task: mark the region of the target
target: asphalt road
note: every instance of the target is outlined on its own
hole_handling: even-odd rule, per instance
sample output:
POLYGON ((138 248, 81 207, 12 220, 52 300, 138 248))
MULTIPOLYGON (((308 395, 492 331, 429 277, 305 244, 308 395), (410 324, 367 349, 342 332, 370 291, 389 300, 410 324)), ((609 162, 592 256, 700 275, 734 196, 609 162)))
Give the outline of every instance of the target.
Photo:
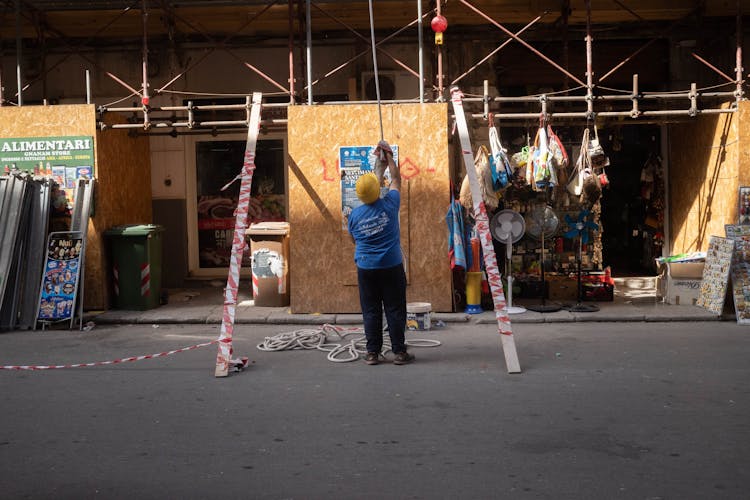
MULTIPOLYGON (((235 331, 234 353, 251 357, 249 369, 222 379, 213 377, 215 346, 133 363, 46 371, 0 371, 0 498, 212 499, 216 498, 295 499, 746 499, 750 490, 750 329, 730 322, 600 323, 515 325, 522 374, 507 375, 495 325, 452 325, 429 332, 409 332, 409 337, 438 339, 441 347, 412 349, 418 360, 409 366, 331 363, 321 351, 260 352, 255 346, 266 336, 294 330, 294 325, 238 325, 235 331)), ((90 331, 9 332, 0 335, 0 365, 61 364, 109 360, 170 350, 216 339, 218 327, 196 325, 98 326, 90 331)))

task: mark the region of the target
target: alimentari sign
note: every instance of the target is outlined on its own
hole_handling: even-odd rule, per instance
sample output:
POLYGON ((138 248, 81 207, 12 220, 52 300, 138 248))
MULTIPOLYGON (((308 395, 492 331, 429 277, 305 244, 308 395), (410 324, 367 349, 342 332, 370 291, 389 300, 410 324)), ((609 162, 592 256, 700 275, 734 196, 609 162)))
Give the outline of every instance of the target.
POLYGON ((0 164, 4 173, 14 169, 18 169, 31 172, 35 174, 54 176, 69 182, 81 177, 93 178, 94 162, 93 136, 60 136, 54 137, 20 138, 0 138, 0 164))

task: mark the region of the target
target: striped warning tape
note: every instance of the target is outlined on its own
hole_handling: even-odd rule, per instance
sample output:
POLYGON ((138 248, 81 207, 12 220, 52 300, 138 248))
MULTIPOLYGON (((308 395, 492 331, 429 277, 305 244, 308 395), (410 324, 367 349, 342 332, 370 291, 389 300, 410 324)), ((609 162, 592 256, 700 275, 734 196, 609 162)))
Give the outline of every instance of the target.
MULTIPOLYGON (((217 343, 231 341, 231 340, 216 339, 208 342, 178 349, 153 354, 129 357, 105 361, 59 365, 0 365, 0 370, 46 370, 70 368, 80 368, 109 365, 119 364, 163 357, 200 348, 206 347, 217 343)), ((243 358, 231 360, 231 365, 236 369, 240 370, 247 366, 248 358, 244 357, 243 358)))

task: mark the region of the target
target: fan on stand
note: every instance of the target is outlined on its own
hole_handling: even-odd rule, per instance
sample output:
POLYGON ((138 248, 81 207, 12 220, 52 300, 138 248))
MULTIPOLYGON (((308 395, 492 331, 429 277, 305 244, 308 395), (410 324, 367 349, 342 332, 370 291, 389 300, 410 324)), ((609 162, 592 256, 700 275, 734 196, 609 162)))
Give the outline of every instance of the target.
POLYGON ((512 299, 512 285, 513 281, 512 276, 512 245, 521 239, 525 230, 525 223, 521 214, 509 209, 504 209, 494 214, 490 222, 490 231, 493 237, 498 241, 506 245, 506 261, 507 291, 507 304, 504 310, 507 314, 513 314, 526 312, 526 308, 518 306, 513 306, 512 299))
POLYGON ((577 219, 573 220, 567 213, 565 216, 565 221, 570 229, 564 233, 564 237, 571 239, 578 238, 577 253, 577 296, 578 300, 577 304, 569 309, 572 312, 596 312, 601 309, 595 304, 582 304, 583 297, 582 288, 581 268, 582 264, 582 245, 588 243, 589 239, 589 232, 598 230, 599 226, 595 223, 586 219, 590 214, 590 210, 582 210, 578 215, 577 219))
POLYGON ((534 207, 525 217, 526 231, 533 238, 541 242, 540 266, 541 280, 541 303, 534 305, 528 305, 527 309, 538 312, 552 312, 559 311, 562 307, 557 304, 546 304, 546 287, 544 261, 545 253, 545 240, 553 236, 559 225, 559 219, 551 207, 547 205, 534 207))

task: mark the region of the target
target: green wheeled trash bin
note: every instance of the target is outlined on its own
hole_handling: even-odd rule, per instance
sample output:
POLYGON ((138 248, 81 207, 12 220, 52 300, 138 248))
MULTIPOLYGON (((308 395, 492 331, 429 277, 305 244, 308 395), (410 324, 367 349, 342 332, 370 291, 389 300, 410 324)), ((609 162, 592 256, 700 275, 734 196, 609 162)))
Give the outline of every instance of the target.
POLYGON ((135 310, 145 310, 160 306, 162 269, 162 236, 164 226, 149 224, 147 225, 129 225, 115 226, 103 232, 110 242, 112 271, 112 278, 114 297, 114 307, 118 309, 135 310))

